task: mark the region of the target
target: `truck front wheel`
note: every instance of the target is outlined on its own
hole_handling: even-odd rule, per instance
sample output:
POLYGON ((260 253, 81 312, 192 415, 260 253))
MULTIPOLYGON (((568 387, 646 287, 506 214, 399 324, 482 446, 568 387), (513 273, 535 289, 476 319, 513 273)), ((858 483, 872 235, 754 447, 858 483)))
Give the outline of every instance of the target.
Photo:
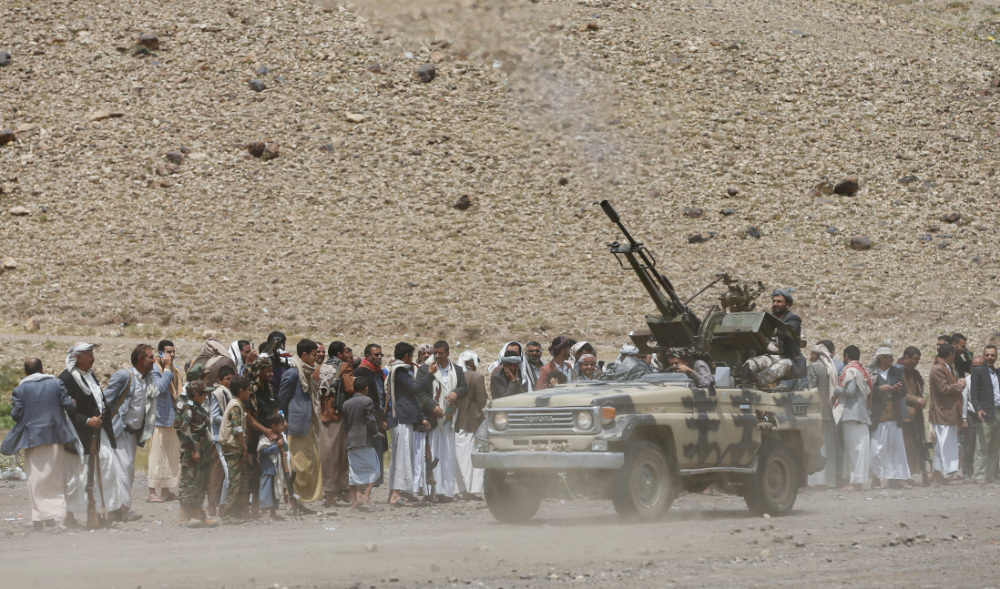
POLYGON ((647 441, 640 441, 630 445, 626 450, 624 466, 615 476, 612 485, 612 500, 615 510, 620 516, 645 520, 655 519, 663 515, 673 501, 672 475, 665 455, 657 445, 647 441))
POLYGON ((793 452, 785 443, 778 439, 771 439, 764 443, 758 454, 758 467, 755 473, 747 476, 743 484, 743 494, 746 504, 754 515, 760 516, 766 513, 773 516, 785 514, 792 509, 797 497, 797 482, 801 479, 798 463, 793 452))
POLYGON ((523 473, 511 473, 501 470, 487 469, 484 474, 484 497, 491 514, 499 521, 505 523, 522 523, 531 519, 539 508, 542 496, 540 491, 534 488, 529 477, 523 473))

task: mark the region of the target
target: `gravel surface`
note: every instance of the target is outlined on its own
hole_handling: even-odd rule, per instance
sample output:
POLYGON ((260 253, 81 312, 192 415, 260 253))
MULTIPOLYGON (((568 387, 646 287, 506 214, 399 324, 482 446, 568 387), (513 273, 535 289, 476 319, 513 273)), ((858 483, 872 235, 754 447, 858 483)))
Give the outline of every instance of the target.
MULTIPOLYGON (((547 500, 531 524, 512 527, 495 522, 482 503, 461 503, 418 509, 388 509, 385 491, 374 493, 384 511, 361 515, 342 508, 325 510, 304 520, 222 527, 214 530, 187 530, 175 524, 177 503, 134 505, 144 519, 110 531, 30 532, 21 521, 0 521, 0 563, 8 586, 141 587, 435 587, 540 588, 557 586, 636 587, 798 587, 802 586, 979 587, 996 585, 998 525, 992 515, 1000 493, 998 485, 953 484, 947 487, 843 494, 835 491, 802 490, 792 515, 778 518, 752 518, 739 496, 681 495, 664 521, 650 524, 620 523, 608 502, 547 500)), ((6 520, 29 510, 25 483, 0 481, 0 512, 6 520)), ((135 488, 136 498, 145 496, 141 476, 135 488)))

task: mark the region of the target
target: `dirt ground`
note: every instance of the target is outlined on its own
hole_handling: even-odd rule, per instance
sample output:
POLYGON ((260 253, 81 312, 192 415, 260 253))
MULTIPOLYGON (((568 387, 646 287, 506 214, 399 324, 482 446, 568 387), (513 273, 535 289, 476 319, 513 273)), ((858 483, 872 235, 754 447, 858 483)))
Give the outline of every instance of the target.
MULTIPOLYGON (((551 587, 563 585, 647 587, 798 586, 807 578, 811 586, 954 587, 996 587, 1000 560, 1000 523, 994 517, 1000 486, 963 484, 898 491, 868 491, 850 494, 804 489, 791 516, 765 519, 752 517, 739 496, 681 495, 664 521, 651 524, 624 524, 617 519, 609 502, 549 500, 529 525, 515 526, 496 523, 482 503, 460 503, 427 508, 388 509, 370 514, 351 514, 347 508, 331 509, 298 521, 230 526, 209 530, 185 530, 176 525, 177 503, 135 505, 144 519, 114 530, 33 533, 23 521, 5 521, 30 513, 25 482, 3 481, 0 486, 0 570, 6 587, 348 587, 551 587)), ((144 498, 141 476, 134 492, 144 498)), ((375 493, 384 507, 385 491, 375 493)))

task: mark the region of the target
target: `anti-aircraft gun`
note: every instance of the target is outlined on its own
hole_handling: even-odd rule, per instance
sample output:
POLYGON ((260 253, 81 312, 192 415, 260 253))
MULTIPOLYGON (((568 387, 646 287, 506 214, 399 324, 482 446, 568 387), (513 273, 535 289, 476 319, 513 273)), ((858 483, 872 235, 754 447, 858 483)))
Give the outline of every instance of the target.
POLYGON ((666 353, 672 349, 692 349, 710 358, 715 366, 729 366, 735 378, 740 376, 735 369, 754 356, 765 354, 772 339, 779 334, 793 339, 797 337, 792 328, 767 311, 757 311, 755 301, 766 290, 762 282, 746 283, 727 273, 717 274, 714 280, 686 301, 681 301, 670 281, 656 269, 656 260, 646 247, 632 236, 609 201, 604 200, 599 204, 611 221, 615 223, 626 239, 626 244, 615 241, 608 244, 609 250, 617 259, 622 268, 626 268, 625 262, 637 275, 660 313, 645 316, 648 329, 630 332, 630 338, 643 354, 666 353), (720 281, 726 286, 726 291, 721 294, 717 305, 713 306, 702 320, 687 306, 693 299, 720 281))

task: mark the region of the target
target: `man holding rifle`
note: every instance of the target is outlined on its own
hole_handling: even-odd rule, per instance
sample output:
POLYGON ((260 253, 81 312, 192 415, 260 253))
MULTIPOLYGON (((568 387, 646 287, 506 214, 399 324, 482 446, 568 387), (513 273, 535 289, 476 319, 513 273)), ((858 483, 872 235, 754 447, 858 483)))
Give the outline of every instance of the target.
POLYGON ((82 463, 78 460, 69 460, 65 463, 67 487, 67 525, 76 524, 73 514, 88 513, 88 524, 96 528, 96 511, 107 513, 120 509, 121 503, 118 488, 118 476, 114 458, 115 440, 103 393, 92 370, 95 361, 94 344, 78 343, 68 350, 64 371, 58 376, 77 406, 70 417, 84 449, 86 460, 82 463))

